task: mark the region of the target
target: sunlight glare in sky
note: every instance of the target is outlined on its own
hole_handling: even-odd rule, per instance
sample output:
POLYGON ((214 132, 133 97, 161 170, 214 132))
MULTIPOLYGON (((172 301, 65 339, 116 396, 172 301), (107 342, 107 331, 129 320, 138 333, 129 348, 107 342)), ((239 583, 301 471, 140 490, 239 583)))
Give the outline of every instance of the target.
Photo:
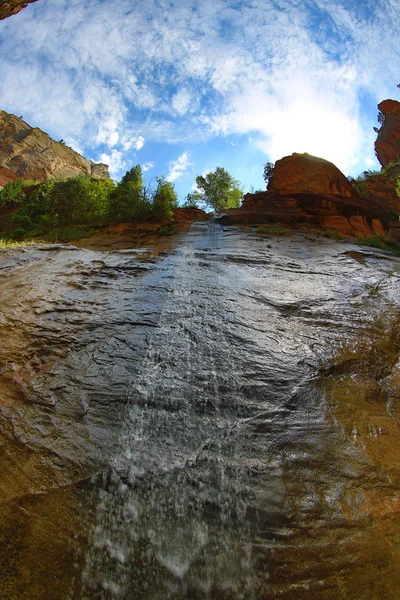
POLYGON ((181 201, 192 187, 197 175, 221 165, 242 181, 246 189, 263 187, 263 164, 294 152, 308 152, 334 162, 345 174, 355 175, 367 168, 379 168, 373 150, 378 102, 388 97, 399 99, 398 80, 400 25, 398 0, 276 0, 272 1, 200 0, 38 0, 15 16, 0 22, 0 108, 24 118, 30 125, 40 127, 55 139, 62 139, 90 159, 109 162, 112 176, 118 179, 135 164, 141 164, 148 180, 162 174, 175 184, 181 201))

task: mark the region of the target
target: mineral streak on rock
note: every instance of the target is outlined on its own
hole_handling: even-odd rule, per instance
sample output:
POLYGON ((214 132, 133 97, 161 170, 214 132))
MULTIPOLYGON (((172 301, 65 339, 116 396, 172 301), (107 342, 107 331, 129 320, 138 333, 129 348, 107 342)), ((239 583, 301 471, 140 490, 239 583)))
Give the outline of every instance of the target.
POLYGON ((391 162, 400 158, 400 102, 388 99, 381 102, 378 106, 380 112, 382 127, 378 132, 378 136, 375 145, 375 151, 378 159, 382 167, 386 167, 391 162))
POLYGON ((6 168, 20 178, 36 180, 42 182, 52 179, 63 179, 79 175, 86 175, 98 179, 109 179, 108 166, 102 163, 97 164, 88 160, 72 149, 62 143, 57 142, 39 128, 33 128, 20 118, 0 110, 0 167, 6 168))
POLYGON ((36 0, 0 0, 0 20, 1 20, 16 14, 26 7, 30 3, 38 1, 36 0))

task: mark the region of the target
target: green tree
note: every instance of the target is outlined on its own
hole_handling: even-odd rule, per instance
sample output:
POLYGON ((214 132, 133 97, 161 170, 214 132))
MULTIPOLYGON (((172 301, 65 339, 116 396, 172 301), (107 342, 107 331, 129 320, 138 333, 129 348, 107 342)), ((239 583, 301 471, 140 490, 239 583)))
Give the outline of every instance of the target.
POLYGON ((183 203, 183 207, 186 208, 194 208, 198 209, 199 208, 198 204, 199 198, 199 194, 193 193, 188 193, 183 203))
POLYGON ((264 164, 263 177, 266 184, 267 187, 271 177, 273 177, 274 173, 274 163, 270 162, 268 162, 264 164))
POLYGON ((199 193, 195 195, 196 199, 200 199, 215 210, 217 212, 230 208, 238 208, 243 195, 243 190, 240 183, 236 180, 223 168, 217 167, 214 172, 209 172, 206 176, 196 176, 196 183, 199 193))
POLYGON ((151 202, 147 199, 143 179, 142 171, 140 165, 136 165, 126 172, 120 182, 112 193, 110 199, 110 216, 112 220, 123 221, 138 221, 147 219, 151 216, 152 208, 151 202))
POLYGON ((153 197, 153 214, 155 219, 160 221, 167 220, 171 220, 173 217, 173 209, 178 207, 178 200, 173 183, 166 180, 165 177, 156 177, 157 187, 153 197))

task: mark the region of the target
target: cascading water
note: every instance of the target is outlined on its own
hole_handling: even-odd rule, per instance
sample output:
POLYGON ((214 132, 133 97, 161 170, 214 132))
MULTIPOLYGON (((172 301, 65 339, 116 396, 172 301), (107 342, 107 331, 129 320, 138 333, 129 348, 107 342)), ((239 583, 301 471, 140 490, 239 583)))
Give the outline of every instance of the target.
MULTIPOLYGON (((41 319, 34 321, 35 335, 45 339, 54 328, 63 333, 69 351, 35 373, 28 386, 35 390, 35 422, 39 422, 46 397, 45 413, 62 433, 63 444, 40 442, 42 448, 51 447, 64 462, 59 486, 68 485, 69 552, 65 580, 46 595, 35 595, 33 584, 20 598, 134 599, 235 598, 359 598, 374 586, 374 543, 381 542, 380 564, 385 563, 385 573, 394 572, 399 559, 393 535, 377 534, 377 528, 388 516, 397 520, 395 476, 379 472, 359 442, 335 419, 328 382, 343 382, 341 373, 331 373, 329 359, 341 347, 354 345, 367 325, 374 323, 383 310, 392 321, 398 308, 399 261, 326 241, 321 245, 306 242, 302 236, 273 240, 213 223, 194 224, 177 249, 156 260, 141 252, 90 253, 60 249, 55 259, 45 263, 36 252, 34 265, 45 289, 51 273, 60 281, 69 280, 57 290, 58 298, 33 300, 41 319), (42 309, 54 301, 59 312, 42 309), (377 507, 384 497, 392 510, 377 507), (68 318, 63 320, 61 306, 68 309, 68 318)), ((52 484, 43 485, 37 514, 42 520, 49 508, 44 498, 51 496, 52 484)), ((29 275, 12 270, 4 279, 15 287, 15 278, 29 275)), ((39 436, 27 433, 24 442, 34 450, 39 436)), ((28 513, 31 509, 16 493, 12 501, 28 513)), ((3 421, 11 415, 3 409, 3 421)), ((356 371, 349 376, 357 382, 356 371)))

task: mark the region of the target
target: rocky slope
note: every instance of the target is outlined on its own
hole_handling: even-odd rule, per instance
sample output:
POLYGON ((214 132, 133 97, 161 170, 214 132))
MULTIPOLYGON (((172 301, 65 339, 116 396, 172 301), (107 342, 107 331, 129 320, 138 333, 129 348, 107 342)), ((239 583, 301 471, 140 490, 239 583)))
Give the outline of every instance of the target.
POLYGON ((7 18, 18 13, 30 3, 36 2, 38 0, 0 0, 0 20, 7 18))
POLYGON ((377 106, 380 112, 380 119, 382 126, 378 132, 378 136, 375 145, 375 149, 377 157, 382 167, 387 167, 390 162, 397 160, 400 156, 400 102, 389 99, 382 102, 377 106))
POLYGON ((344 235, 361 237, 384 233, 388 228, 388 219, 384 211, 376 204, 362 200, 345 176, 329 161, 306 154, 295 154, 283 158, 276 163, 273 176, 269 182, 267 191, 245 196, 242 208, 229 210, 224 220, 229 223, 242 223, 255 224, 276 222, 294 225, 302 225, 338 231, 344 235))
MULTIPOLYGON (((51 179, 63 179, 79 175, 86 175, 99 179, 109 179, 108 166, 102 163, 96 164, 92 161, 88 160, 62 143, 57 142, 39 128, 33 128, 20 118, 0 110, 0 167, 7 169, 18 177, 35 180, 42 182, 51 179)), ((0 185, 5 185, 5 176, 3 176, 0 185)))

